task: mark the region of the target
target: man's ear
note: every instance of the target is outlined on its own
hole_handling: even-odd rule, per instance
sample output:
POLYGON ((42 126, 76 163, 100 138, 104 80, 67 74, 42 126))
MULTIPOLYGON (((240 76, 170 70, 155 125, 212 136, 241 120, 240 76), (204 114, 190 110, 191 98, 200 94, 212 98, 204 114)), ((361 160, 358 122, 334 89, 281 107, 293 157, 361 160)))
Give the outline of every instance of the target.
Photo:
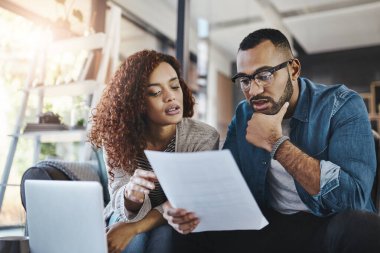
POLYGON ((292 81, 296 81, 300 75, 301 71, 301 64, 300 62, 296 57, 292 62, 290 66, 291 66, 291 77, 292 81))

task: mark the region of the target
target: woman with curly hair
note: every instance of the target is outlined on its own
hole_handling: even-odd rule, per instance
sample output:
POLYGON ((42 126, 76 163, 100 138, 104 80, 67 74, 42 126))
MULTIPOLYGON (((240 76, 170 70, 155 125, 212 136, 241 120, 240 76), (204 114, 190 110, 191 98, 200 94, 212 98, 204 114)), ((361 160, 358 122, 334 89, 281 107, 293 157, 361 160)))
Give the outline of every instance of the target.
MULTIPOLYGON (((173 57, 151 50, 143 50, 132 55, 120 66, 110 82, 106 87, 92 116, 92 126, 89 137, 93 145, 104 150, 104 156, 109 176, 109 188, 111 200, 105 209, 105 215, 109 222, 110 228, 107 233, 108 246, 110 252, 130 252, 169 252, 171 239, 172 228, 168 225, 163 217, 163 205, 167 200, 157 179, 143 151, 148 150, 171 152, 189 152, 218 149, 219 141, 219 135, 215 129, 201 122, 190 119, 193 114, 194 99, 181 76, 179 64, 173 57)), ((192 231, 197 225, 195 221, 192 227, 188 227, 186 232, 192 231)))

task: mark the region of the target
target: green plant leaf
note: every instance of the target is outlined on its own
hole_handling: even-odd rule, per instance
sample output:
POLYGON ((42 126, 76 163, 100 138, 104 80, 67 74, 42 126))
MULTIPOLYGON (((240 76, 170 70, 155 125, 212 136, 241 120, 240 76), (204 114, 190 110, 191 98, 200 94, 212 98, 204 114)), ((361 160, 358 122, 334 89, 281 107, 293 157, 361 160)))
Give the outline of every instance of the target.
POLYGON ((79 127, 84 127, 85 121, 82 117, 81 119, 80 119, 76 122, 76 126, 79 127))
POLYGON ((80 22, 83 22, 83 16, 82 12, 78 9, 73 9, 72 14, 73 16, 77 18, 80 22))
POLYGON ((56 143, 41 143, 41 150, 40 155, 41 159, 44 159, 49 156, 57 156, 56 147, 57 146, 56 143))

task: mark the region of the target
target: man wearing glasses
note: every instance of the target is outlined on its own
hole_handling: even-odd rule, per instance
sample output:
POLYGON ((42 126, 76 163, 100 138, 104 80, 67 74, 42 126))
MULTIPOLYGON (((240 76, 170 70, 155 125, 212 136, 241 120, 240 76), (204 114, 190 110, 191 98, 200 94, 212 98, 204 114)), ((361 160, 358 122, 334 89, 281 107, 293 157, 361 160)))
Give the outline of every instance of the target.
MULTIPOLYGON (((287 39, 280 31, 272 29, 261 29, 250 34, 241 42, 237 55, 237 73, 232 79, 241 89, 246 99, 239 104, 228 130, 227 138, 224 144, 224 149, 230 149, 253 195, 269 222, 266 227, 258 231, 233 231, 196 233, 177 237, 177 245, 182 246, 182 252, 208 252, 215 248, 219 252, 380 252, 380 218, 373 213, 375 209, 370 196, 376 170, 376 160, 374 143, 367 112, 362 98, 356 93, 343 85, 329 86, 318 84, 300 76, 301 66, 299 60, 294 57, 287 39)), ((167 209, 165 213, 170 214, 176 219, 168 219, 170 224, 185 228, 187 223, 195 221, 175 213, 176 209, 167 209)))

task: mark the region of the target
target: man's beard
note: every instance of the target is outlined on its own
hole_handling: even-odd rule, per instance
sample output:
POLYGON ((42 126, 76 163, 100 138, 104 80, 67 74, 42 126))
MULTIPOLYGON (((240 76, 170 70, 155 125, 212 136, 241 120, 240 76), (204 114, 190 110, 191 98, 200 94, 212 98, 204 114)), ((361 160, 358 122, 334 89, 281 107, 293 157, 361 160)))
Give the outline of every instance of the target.
POLYGON ((289 75, 288 78, 286 86, 282 95, 276 103, 273 98, 267 96, 263 96, 259 95, 251 98, 250 101, 251 106, 253 107, 252 101, 261 99, 266 100, 273 105, 268 110, 262 111, 259 112, 265 114, 269 115, 273 115, 277 114, 285 103, 285 102, 289 101, 293 93, 293 86, 289 75))

